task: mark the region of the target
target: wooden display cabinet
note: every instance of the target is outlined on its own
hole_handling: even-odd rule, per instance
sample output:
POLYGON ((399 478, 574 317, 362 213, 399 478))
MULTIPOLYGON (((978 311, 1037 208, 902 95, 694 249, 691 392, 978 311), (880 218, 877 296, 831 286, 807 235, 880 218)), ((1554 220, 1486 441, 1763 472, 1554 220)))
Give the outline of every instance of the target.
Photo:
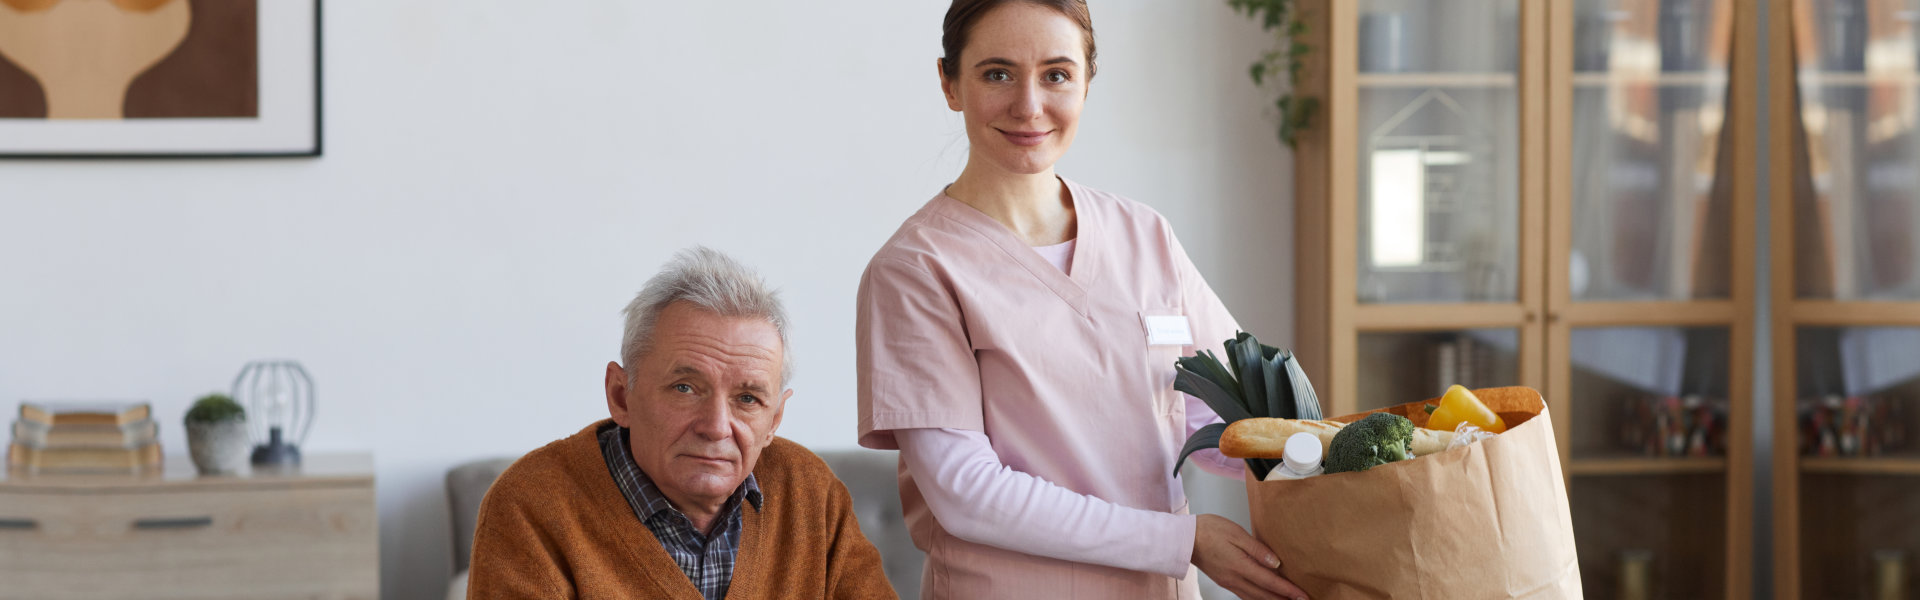
POLYGON ((1751 596, 1753 252, 1756 204, 1753 178, 1736 176, 1757 159, 1753 130, 1723 125, 1757 120, 1754 89, 1758 20, 1750 0, 1301 0, 1310 53, 1299 94, 1320 98, 1321 111, 1299 137, 1295 155, 1297 351, 1332 415, 1438 396, 1450 382, 1475 387, 1523 384, 1545 392, 1567 474, 1584 580, 1593 597, 1613 597, 1623 555, 1644 559, 1653 597, 1745 597, 1751 596), (1633 416, 1640 405, 1667 409, 1664 415, 1633 416))

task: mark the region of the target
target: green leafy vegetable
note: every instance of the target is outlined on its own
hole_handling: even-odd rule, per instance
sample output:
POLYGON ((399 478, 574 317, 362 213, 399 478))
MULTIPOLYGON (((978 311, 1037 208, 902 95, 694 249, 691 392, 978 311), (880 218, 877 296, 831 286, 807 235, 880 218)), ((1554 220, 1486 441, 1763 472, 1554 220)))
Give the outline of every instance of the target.
POLYGON ((1285 367, 1278 361, 1269 360, 1264 362, 1261 377, 1264 381, 1265 389, 1274 391, 1268 395, 1268 410, 1267 415, 1273 416, 1297 414, 1297 409, 1293 404, 1293 396, 1285 367))
POLYGON ((1227 348, 1228 353, 1237 358, 1235 372, 1241 387, 1241 393, 1250 410, 1264 412, 1268 417, 1273 415, 1273 401, 1268 395, 1264 372, 1267 362, 1263 358, 1262 345, 1255 340, 1251 334, 1240 332, 1235 339, 1236 344, 1230 344, 1227 348))
POLYGON ((1194 396, 1204 402, 1228 423, 1253 416, 1245 405, 1241 404, 1238 399, 1212 380, 1187 369, 1177 369, 1174 387, 1178 391, 1194 396))
POLYGON ((1323 419, 1321 404, 1316 393, 1299 362, 1297 356, 1289 352, 1284 359, 1287 378, 1291 383, 1293 403, 1296 408, 1296 419, 1313 420, 1323 419))
POLYGON ((1227 427, 1227 423, 1215 423, 1203 427, 1195 432, 1185 444, 1176 461, 1175 473, 1178 473, 1188 455, 1196 451, 1218 447, 1220 438, 1227 427))
POLYGON ((1359 421, 1348 425, 1339 431, 1329 445, 1328 454, 1324 463, 1325 473, 1330 474, 1365 470, 1392 462, 1414 458, 1411 448, 1414 425, 1406 418, 1387 413, 1374 413, 1359 421))
MULTIPOLYGON (((1252 334, 1241 332, 1224 343, 1225 364, 1210 350, 1198 350, 1196 355, 1176 360, 1175 389, 1201 399, 1228 424, 1245 418, 1268 417, 1298 419, 1320 419, 1322 413, 1318 398, 1294 354, 1260 343, 1252 334)), ((1226 424, 1216 424, 1202 429, 1190 437, 1177 462, 1175 472, 1190 452, 1218 447, 1219 436, 1226 424), (1216 425, 1220 431, 1208 433, 1216 425)), ((1268 471, 1279 464, 1275 460, 1248 459, 1247 464, 1256 477, 1264 479, 1268 471)))

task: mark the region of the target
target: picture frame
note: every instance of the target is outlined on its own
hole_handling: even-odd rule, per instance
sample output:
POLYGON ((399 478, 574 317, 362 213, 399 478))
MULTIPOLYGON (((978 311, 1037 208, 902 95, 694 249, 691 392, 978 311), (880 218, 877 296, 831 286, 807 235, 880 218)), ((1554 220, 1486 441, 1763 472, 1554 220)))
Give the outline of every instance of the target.
POLYGON ((111 3, 68 0, 0 0, 0 159, 90 159, 317 157, 323 154, 323 0, 115 0, 111 3))

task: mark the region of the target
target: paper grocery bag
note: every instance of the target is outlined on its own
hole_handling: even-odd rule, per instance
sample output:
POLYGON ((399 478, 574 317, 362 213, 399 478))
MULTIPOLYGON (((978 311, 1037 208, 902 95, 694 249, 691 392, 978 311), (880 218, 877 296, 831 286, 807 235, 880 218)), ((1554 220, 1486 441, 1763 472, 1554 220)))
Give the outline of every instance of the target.
MULTIPOLYGON (((1282 562, 1281 573, 1317 600, 1396 598, 1440 600, 1510 598, 1580 598, 1582 593, 1569 507, 1551 417, 1539 393, 1525 386, 1476 390, 1475 394, 1510 425, 1506 433, 1467 446, 1357 472, 1316 476, 1299 480, 1256 481, 1249 473, 1247 482, 1254 535, 1274 550, 1282 562)), ((1391 412, 1424 425, 1428 400, 1334 419, 1350 423, 1374 412, 1391 412)))

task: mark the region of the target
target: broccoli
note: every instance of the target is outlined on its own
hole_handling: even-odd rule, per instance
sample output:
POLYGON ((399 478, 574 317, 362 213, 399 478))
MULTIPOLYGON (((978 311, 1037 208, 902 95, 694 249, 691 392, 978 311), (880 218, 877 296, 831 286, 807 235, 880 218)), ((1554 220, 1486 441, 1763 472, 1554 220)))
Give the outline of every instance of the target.
POLYGON ((1365 471, 1375 466, 1413 458, 1411 447, 1414 425, 1407 418, 1387 413, 1375 413, 1357 422, 1347 425, 1336 434, 1330 444, 1327 458, 1324 463, 1324 472, 1329 474, 1353 471, 1365 471))

